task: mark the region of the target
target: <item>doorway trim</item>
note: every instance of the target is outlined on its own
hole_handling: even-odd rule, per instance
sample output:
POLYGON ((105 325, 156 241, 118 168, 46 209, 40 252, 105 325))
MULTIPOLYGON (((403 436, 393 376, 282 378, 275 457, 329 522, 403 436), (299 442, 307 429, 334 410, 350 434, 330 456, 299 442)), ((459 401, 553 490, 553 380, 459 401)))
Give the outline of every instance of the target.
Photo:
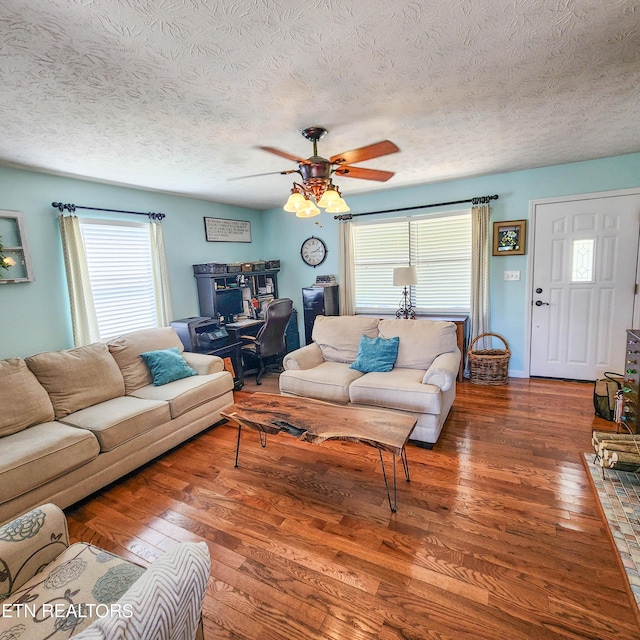
MULTIPOLYGON (((565 202, 631 195, 640 195, 640 187, 633 188, 595 192, 558 197, 544 198, 529 201, 529 223, 527 258, 527 271, 525 301, 525 324, 526 322, 524 349, 524 377, 530 378, 531 354, 532 310, 533 297, 532 293, 533 277, 533 265, 536 222, 536 207, 540 205, 561 203, 565 202)), ((640 298, 637 285, 634 297, 633 310, 633 324, 637 322, 640 317, 640 298)), ((636 283, 640 282, 640 260, 636 260, 636 283)))

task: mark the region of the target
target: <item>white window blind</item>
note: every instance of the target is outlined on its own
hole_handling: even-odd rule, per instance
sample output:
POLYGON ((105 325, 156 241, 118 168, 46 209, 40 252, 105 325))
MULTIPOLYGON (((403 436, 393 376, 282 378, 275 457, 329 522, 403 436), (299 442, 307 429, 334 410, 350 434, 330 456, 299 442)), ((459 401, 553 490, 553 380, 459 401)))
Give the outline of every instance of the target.
POLYGON ((356 313, 395 313, 399 305, 403 289, 393 286, 393 269, 399 266, 416 265, 419 284, 410 288, 412 304, 416 311, 424 313, 470 311, 471 265, 471 211, 463 211, 425 217, 358 225, 354 226, 353 233, 354 248, 356 313))
POLYGON ((82 220, 80 223, 101 340, 105 340, 130 331, 157 326, 157 322, 149 229, 148 224, 108 221, 82 220))

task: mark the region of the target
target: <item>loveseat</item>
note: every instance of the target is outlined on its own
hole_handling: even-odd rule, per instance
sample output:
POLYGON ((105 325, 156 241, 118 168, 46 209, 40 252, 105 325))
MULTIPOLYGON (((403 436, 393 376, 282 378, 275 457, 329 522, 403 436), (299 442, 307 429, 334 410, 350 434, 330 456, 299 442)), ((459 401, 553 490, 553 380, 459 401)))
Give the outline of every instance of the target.
POLYGON ((172 327, 134 331, 105 343, 97 343, 69 350, 42 353, 25 358, 11 358, 0 362, 0 524, 38 505, 51 502, 62 508, 71 505, 221 420, 220 411, 233 403, 233 379, 219 357, 185 352, 181 341, 172 327), (161 384, 167 380, 183 375, 187 376, 161 384))
POLYGON ((146 569, 86 542, 77 542, 70 546, 65 515, 54 504, 43 504, 0 527, 0 638, 7 640, 38 640, 73 637, 79 640, 189 640, 202 637, 201 615, 203 601, 210 570, 210 557, 206 543, 185 542, 176 544, 146 569))
POLYGON ((417 423, 409 441, 430 448, 437 441, 456 395, 456 379, 461 355, 457 345, 455 323, 428 320, 380 319, 363 316, 317 316, 312 332, 312 343, 286 355, 283 362, 284 370, 279 379, 280 392, 285 395, 303 396, 336 403, 387 409, 407 413, 417 418, 417 423), (363 344, 383 344, 397 339, 397 355, 389 371, 362 371, 351 367, 362 354, 363 344))

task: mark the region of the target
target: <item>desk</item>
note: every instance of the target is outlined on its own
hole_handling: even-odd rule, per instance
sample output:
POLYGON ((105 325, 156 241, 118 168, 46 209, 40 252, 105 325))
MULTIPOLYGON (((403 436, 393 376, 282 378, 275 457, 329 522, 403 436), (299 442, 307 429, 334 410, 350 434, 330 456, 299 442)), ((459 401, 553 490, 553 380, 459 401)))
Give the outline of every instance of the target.
POLYGON ((229 335, 229 342, 236 342, 240 341, 240 336, 245 335, 256 336, 261 327, 264 325, 264 320, 246 320, 244 321, 224 324, 224 327, 227 331, 229 335))
POLYGON ((242 343, 238 341, 234 340, 230 337, 226 345, 208 349, 200 349, 196 352, 217 356, 223 359, 229 357, 233 365, 234 371, 234 390, 241 390, 244 384, 244 375, 242 363, 241 348, 242 343))

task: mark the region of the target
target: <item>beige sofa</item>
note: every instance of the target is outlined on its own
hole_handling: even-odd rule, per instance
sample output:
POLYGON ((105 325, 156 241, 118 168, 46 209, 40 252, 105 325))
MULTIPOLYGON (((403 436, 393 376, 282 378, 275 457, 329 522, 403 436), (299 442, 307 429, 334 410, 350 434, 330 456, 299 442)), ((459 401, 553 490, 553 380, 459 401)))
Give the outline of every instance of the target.
POLYGON ((233 380, 219 357, 184 352, 182 343, 172 327, 133 332, 114 339, 107 344, 99 343, 64 351, 41 353, 24 359, 12 358, 0 362, 0 524, 42 503, 51 502, 63 508, 85 497, 221 420, 220 411, 233 403, 233 380), (150 370, 140 353, 175 348, 196 374, 158 386, 154 386, 150 370))
POLYGON ((461 355, 457 345, 455 324, 450 322, 423 320, 383 320, 361 316, 317 316, 312 333, 312 343, 286 355, 283 362, 284 371, 278 380, 282 394, 309 397, 336 403, 383 408, 410 414, 418 419, 410 440, 422 446, 431 447, 437 441, 454 400, 456 391, 456 379, 461 355), (357 357, 362 335, 371 338, 399 338, 397 358, 391 371, 363 373, 350 367, 357 357))

